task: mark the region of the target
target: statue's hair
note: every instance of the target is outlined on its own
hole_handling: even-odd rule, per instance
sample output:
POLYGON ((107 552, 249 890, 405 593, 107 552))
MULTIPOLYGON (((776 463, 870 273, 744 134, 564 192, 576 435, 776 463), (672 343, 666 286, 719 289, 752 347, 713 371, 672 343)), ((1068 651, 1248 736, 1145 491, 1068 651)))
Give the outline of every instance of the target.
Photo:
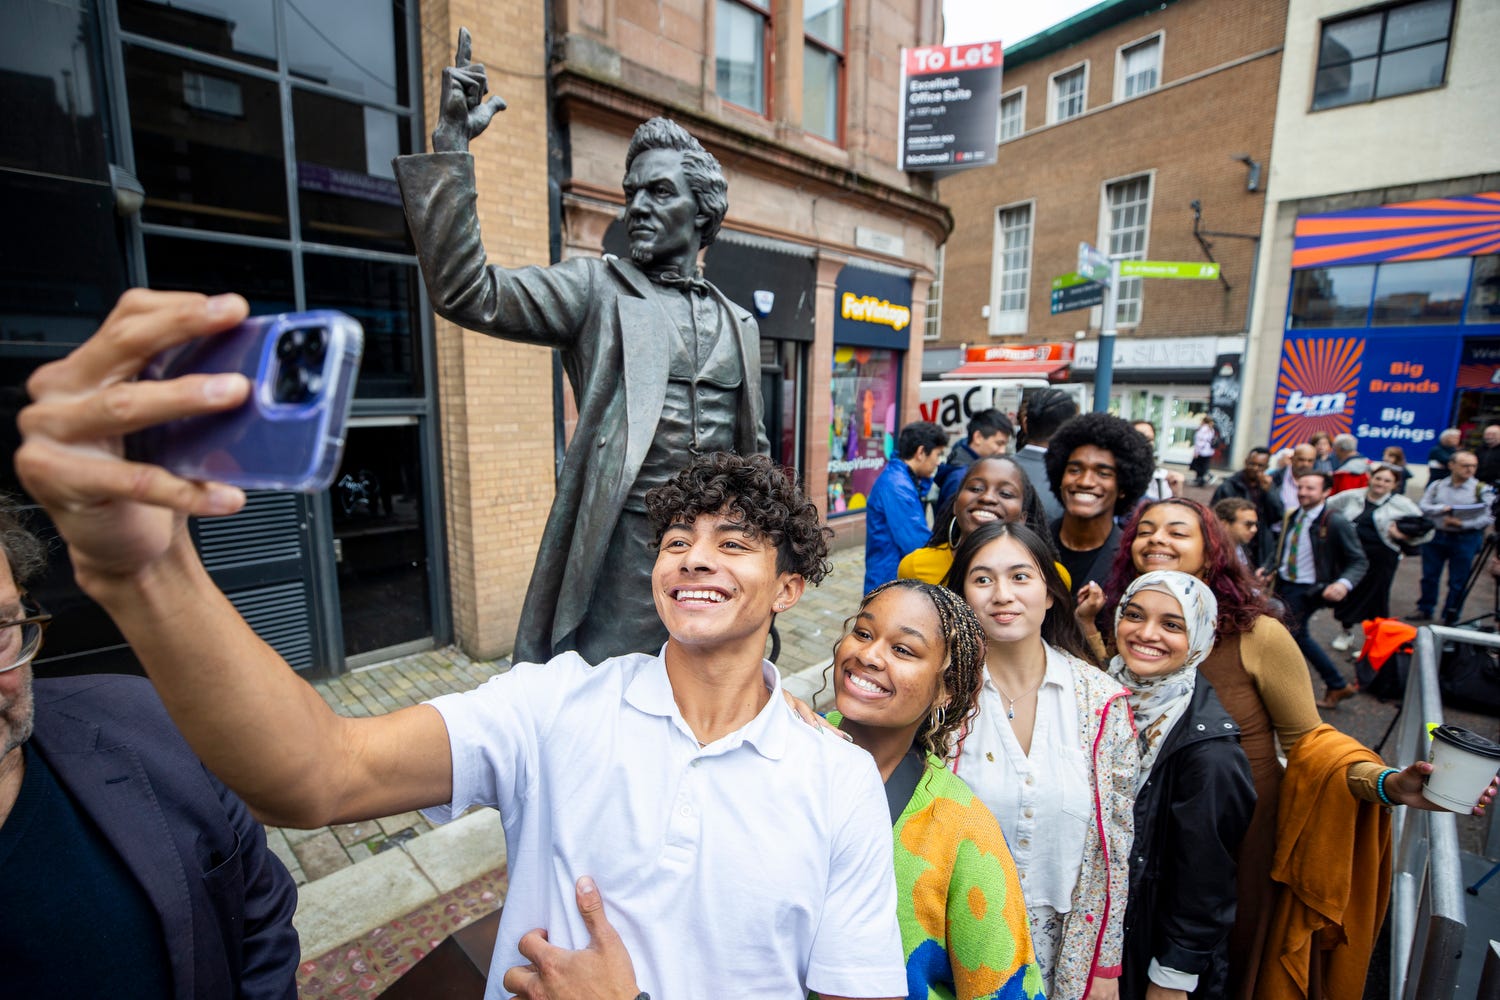
POLYGON ((817 585, 831 569, 826 557, 831 530, 822 527, 817 509, 807 498, 789 472, 762 454, 744 457, 728 452, 716 452, 697 456, 671 480, 646 492, 645 502, 657 544, 671 525, 693 522, 698 515, 720 513, 731 516, 748 531, 768 538, 777 550, 777 572, 796 572, 812 585, 817 585))
MULTIPOLYGON (((875 597, 890 589, 905 589, 921 593, 931 602, 937 615, 946 655, 942 679, 949 700, 941 712, 931 712, 920 722, 914 743, 926 752, 946 760, 952 751, 956 739, 976 713, 985 670, 986 637, 977 615, 961 596, 944 587, 913 579, 897 579, 873 588, 861 601, 858 611, 863 612, 875 597)), ((844 625, 846 636, 859 612, 844 625)))
POLYGON ((20 587, 37 577, 47 565, 46 548, 43 542, 24 525, 19 500, 10 494, 0 493, 0 549, 8 565, 13 582, 20 587))
POLYGON ((691 135, 674 121, 661 117, 655 117, 643 123, 636 129, 627 151, 625 165, 627 176, 636 157, 647 150, 666 149, 681 152, 684 175, 701 211, 709 219, 700 235, 700 248, 709 246, 714 242, 728 208, 727 183, 719 162, 691 135))

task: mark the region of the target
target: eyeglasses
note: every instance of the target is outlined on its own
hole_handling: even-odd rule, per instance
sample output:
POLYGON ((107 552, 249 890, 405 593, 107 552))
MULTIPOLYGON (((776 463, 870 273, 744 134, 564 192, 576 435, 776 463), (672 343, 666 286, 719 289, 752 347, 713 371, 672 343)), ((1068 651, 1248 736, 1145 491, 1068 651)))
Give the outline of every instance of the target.
POLYGON ((32 660, 40 649, 44 630, 52 619, 52 615, 42 610, 40 606, 32 602, 23 601, 21 606, 25 617, 13 620, 0 622, 0 673, 5 673, 23 666, 32 660))

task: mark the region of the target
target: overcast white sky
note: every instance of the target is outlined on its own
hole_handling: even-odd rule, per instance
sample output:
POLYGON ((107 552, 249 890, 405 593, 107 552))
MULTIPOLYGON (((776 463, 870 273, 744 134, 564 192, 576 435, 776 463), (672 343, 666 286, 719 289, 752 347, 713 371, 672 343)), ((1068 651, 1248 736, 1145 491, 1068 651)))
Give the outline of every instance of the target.
POLYGON ((944 44, 960 44, 998 40, 1007 47, 1096 4, 1100 0, 944 0, 945 26, 944 44))

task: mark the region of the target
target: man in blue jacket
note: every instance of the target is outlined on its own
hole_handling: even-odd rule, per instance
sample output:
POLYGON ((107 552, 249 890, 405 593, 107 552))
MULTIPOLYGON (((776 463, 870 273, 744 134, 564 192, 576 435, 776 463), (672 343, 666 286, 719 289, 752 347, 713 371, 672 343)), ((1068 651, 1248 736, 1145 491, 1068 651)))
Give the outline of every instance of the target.
POLYGON ((896 578, 898 565, 903 557, 926 543, 931 534, 922 500, 923 481, 929 481, 941 463, 947 442, 946 434, 936 422, 920 421, 909 424, 901 430, 898 440, 898 460, 888 462, 872 488, 867 502, 864 587, 866 594, 875 587, 896 578))
POLYGON ((293 922, 296 888, 282 863, 267 849, 264 832, 243 803, 203 767, 173 726, 149 684, 142 678, 109 675, 33 679, 31 665, 49 617, 26 598, 20 586, 45 564, 42 545, 20 525, 0 495, 0 900, 0 992, 7 996, 293 999, 300 948, 293 922))

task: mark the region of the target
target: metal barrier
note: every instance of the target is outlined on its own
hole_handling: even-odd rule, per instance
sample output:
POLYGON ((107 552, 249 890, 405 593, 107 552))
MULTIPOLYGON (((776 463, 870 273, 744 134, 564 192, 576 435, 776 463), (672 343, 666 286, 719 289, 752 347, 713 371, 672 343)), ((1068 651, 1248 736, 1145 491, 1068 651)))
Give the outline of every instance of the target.
MULTIPOLYGON (((1391 950, 1390 1000, 1428 1000, 1454 995, 1466 926, 1463 879, 1455 813, 1397 809, 1392 817, 1395 852, 1390 910, 1391 950)), ((1430 741, 1426 725, 1444 722, 1438 670, 1442 643, 1448 641, 1500 648, 1500 635, 1439 626, 1426 626, 1419 629, 1403 702, 1394 757, 1401 763, 1427 759, 1430 741)))

